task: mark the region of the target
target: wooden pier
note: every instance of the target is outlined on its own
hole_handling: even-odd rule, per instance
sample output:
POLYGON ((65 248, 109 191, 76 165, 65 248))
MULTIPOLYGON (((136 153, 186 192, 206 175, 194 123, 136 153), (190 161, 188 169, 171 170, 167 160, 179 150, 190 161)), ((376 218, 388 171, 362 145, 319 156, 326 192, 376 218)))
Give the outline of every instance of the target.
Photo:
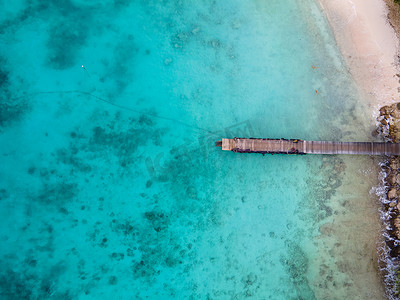
POLYGON ((222 147, 222 150, 243 153, 279 154, 342 154, 365 155, 400 155, 400 143, 368 142, 340 142, 318 141, 308 141, 293 139, 272 139, 250 138, 239 138, 229 139, 223 138, 222 141, 217 141, 216 146, 222 147))

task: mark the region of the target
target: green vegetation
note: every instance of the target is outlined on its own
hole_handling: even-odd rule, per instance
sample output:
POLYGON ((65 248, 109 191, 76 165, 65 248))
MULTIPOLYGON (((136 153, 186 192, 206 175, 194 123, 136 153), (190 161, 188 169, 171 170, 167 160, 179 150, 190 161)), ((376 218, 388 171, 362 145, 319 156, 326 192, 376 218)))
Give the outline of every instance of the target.
POLYGON ((400 0, 394 0, 394 2, 400 5, 400 0))
MULTIPOLYGON (((394 288, 394 292, 396 296, 400 295, 400 270, 397 270, 396 273, 396 280, 394 288)), ((394 0, 399 3, 400 1, 400 0, 394 0)))

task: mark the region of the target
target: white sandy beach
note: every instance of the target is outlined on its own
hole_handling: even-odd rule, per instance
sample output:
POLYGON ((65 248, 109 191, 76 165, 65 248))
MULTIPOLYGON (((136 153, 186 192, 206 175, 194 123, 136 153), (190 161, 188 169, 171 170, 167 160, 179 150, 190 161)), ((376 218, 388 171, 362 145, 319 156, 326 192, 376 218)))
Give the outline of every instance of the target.
POLYGON ((399 99, 399 82, 397 66, 398 62, 398 50, 399 42, 393 29, 389 23, 387 16, 387 7, 383 0, 319 0, 320 3, 327 16, 339 47, 345 59, 350 71, 358 86, 361 87, 361 92, 366 99, 366 104, 371 108, 371 112, 375 118, 381 106, 391 104, 399 99))

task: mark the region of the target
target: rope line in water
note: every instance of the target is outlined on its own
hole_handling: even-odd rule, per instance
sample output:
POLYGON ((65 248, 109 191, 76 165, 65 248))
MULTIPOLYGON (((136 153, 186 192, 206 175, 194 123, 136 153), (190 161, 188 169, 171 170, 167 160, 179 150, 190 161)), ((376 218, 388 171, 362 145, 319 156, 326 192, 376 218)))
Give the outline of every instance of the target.
POLYGON ((10 100, 16 100, 25 98, 32 97, 43 94, 80 94, 88 96, 97 100, 108 104, 118 108, 140 114, 146 115, 151 117, 169 121, 177 123, 190 128, 195 129, 206 132, 210 134, 215 134, 215 133, 207 129, 191 125, 175 119, 157 115, 152 113, 144 112, 128 107, 111 102, 111 101, 87 92, 76 90, 69 91, 50 91, 38 92, 27 94, 23 96, 13 98, 10 100))

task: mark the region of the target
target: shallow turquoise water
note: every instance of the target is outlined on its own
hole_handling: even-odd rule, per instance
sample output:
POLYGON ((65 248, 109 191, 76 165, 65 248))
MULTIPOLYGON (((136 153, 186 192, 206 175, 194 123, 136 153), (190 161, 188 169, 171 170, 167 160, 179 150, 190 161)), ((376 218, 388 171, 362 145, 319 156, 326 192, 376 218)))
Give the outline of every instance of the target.
MULTIPOLYGON (((0 25, 1 89, 0 141, 1 146, 0 195, 1 230, 1 295, 6 298, 141 299, 200 298, 313 299, 317 288, 313 283, 314 270, 309 267, 318 250, 313 242, 324 219, 333 213, 328 203, 343 177, 340 170, 322 168, 322 157, 240 155, 221 151, 213 145, 222 137, 249 136, 336 140, 355 139, 368 140, 369 127, 356 111, 359 101, 324 18, 313 1, 228 1, 70 1, 26 1, 0 4, 6 12, 0 25)), ((333 166, 344 163, 339 157, 324 158, 333 166)))

